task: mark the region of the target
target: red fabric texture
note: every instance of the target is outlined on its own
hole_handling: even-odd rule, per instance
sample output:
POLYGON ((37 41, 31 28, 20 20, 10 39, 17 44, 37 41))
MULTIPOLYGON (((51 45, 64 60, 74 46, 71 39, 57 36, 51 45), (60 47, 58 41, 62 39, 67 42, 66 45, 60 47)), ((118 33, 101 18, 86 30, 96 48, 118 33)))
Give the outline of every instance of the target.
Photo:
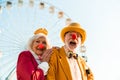
POLYGON ((37 68, 38 64, 32 54, 28 51, 24 51, 20 53, 18 58, 17 65, 17 71, 16 69, 17 75, 17 80, 45 80, 43 71, 41 70, 43 69, 39 69, 37 68))

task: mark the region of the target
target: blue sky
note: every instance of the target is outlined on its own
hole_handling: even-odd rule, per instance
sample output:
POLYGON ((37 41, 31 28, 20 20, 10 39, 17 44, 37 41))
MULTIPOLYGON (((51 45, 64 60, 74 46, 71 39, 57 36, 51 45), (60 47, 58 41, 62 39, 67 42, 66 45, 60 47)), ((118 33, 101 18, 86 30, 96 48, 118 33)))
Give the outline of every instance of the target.
MULTIPOLYGON (((63 11, 73 19, 73 21, 79 22, 86 30, 87 32, 87 39, 85 43, 87 49, 86 53, 88 57, 88 63, 93 71, 93 72, 95 76, 95 80, 120 80, 120 62, 119 64, 120 58, 119 59, 120 53, 120 35, 119 37, 120 31, 119 32, 120 22, 120 1, 118 0, 62 0, 64 1, 58 0, 41 0, 50 3, 59 8, 63 11)), ((62 21, 56 25, 55 25, 56 27, 61 26, 61 27, 64 25, 60 25, 61 22, 62 24, 64 20, 60 20, 62 21)), ((7 14, 11 20, 12 20, 13 16, 9 16, 11 15, 9 14, 7 14)), ((24 19, 25 21, 30 18, 29 17, 30 13, 26 16, 29 18, 24 19)), ((47 24, 43 24, 42 26, 48 26, 47 24)), ((47 28, 51 30, 52 31, 56 31, 53 29, 47 28)), ((48 21, 49 22, 54 23, 56 23, 49 20, 48 21)), ((58 38, 55 37, 55 39, 59 41, 58 38)), ((60 28, 55 28, 58 30, 60 30, 60 28)), ((16 15, 16 17, 19 17, 19 15, 16 15)), ((56 21, 56 18, 52 18, 53 20, 55 19, 56 21)), ((39 26, 40 25, 36 25, 34 26, 39 26)), ((33 31, 31 28, 30 31, 33 31)), ((13 13, 17 13, 19 12, 15 12, 13 13)), ((30 16, 34 16, 36 15, 32 15, 30 16)), ((36 22, 36 24, 38 23, 40 22, 36 22)), ((24 25, 28 25, 27 23, 24 25)), ((49 23, 49 25, 53 25, 51 24, 49 23)), ((11 30, 9 29, 9 31, 13 31, 11 30)), ((20 16, 24 16, 24 13, 23 15, 20 16)), ((4 21, 8 22, 7 20, 4 21)), ((29 31, 28 33, 25 34, 29 34, 29 31)), ((45 15, 44 12, 43 15, 45 15)), ((32 29, 36 29, 36 27, 35 28, 32 29)), ((24 18, 19 18, 22 19, 24 18)), ((31 22, 33 21, 28 21, 31 22)), ((23 11, 25 11, 24 9, 23 11)), ((13 23, 12 25, 14 25, 13 23)), ((20 32, 22 32, 21 30, 20 32)), ((57 36, 59 36, 58 34, 57 36)), ((49 37, 51 37, 50 35, 49 37)), ((5 14, 4 15, 5 17, 5 14)))
POLYGON ((87 48, 88 62, 90 65, 95 75, 95 79, 98 80, 119 80, 120 78, 119 76, 120 72, 120 68, 119 70, 120 64, 119 62, 118 62, 120 58, 119 59, 120 53, 120 39, 119 34, 120 34, 119 30, 120 24, 119 25, 120 17, 120 5, 119 7, 120 1, 116 0, 79 0, 74 0, 76 1, 69 0, 71 1, 65 2, 67 4, 65 4, 61 2, 61 5, 67 6, 63 9, 65 9, 65 11, 69 11, 67 13, 75 19, 75 20, 80 22, 83 27, 87 30, 87 40, 85 44, 86 44, 87 48))

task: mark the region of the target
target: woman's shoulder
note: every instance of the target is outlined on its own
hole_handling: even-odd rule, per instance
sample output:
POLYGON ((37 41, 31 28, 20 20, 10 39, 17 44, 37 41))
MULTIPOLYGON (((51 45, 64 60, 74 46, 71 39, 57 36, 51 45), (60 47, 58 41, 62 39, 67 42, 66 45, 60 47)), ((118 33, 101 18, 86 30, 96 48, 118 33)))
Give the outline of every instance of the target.
POLYGON ((27 56, 31 55, 31 52, 27 50, 20 52, 19 56, 27 56))

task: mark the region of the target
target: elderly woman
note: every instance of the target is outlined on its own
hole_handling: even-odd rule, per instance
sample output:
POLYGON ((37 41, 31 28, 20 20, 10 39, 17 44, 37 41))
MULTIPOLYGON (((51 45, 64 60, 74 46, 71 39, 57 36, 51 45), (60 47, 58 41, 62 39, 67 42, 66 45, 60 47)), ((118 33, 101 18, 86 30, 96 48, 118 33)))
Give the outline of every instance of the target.
POLYGON ((29 42, 28 43, 28 50, 24 51, 22 51, 19 55, 17 63, 17 71, 16 69, 17 75, 17 80, 42 80, 46 79, 44 77, 47 73, 47 71, 49 67, 48 63, 51 53, 52 53, 50 47, 47 37, 48 32, 45 28, 41 28, 39 29, 34 32, 34 36, 30 38, 29 42))

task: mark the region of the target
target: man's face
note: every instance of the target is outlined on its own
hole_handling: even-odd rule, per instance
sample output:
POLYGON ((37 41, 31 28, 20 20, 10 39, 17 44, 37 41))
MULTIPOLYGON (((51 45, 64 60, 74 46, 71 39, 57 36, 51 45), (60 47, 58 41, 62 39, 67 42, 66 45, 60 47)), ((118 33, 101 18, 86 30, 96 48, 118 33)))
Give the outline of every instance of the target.
POLYGON ((64 38, 66 38, 64 40, 66 41, 64 41, 66 46, 69 50, 74 51, 74 49, 79 45, 77 44, 81 44, 81 37, 79 33, 71 31, 72 32, 68 32, 66 33, 64 38))

